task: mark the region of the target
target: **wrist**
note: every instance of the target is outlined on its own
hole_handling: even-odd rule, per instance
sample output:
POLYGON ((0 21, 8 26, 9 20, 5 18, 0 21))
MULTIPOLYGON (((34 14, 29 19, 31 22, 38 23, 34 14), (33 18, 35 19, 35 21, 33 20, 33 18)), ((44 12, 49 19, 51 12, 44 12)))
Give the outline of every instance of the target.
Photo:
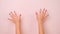
POLYGON ((39 24, 43 24, 43 21, 41 20, 38 21, 39 24))
POLYGON ((20 25, 20 22, 16 22, 15 25, 18 26, 20 25))

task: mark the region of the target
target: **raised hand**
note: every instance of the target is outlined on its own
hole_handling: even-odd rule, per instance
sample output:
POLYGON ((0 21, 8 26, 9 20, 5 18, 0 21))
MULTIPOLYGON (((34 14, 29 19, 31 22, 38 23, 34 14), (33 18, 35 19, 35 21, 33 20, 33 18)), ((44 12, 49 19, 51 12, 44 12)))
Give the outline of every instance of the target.
POLYGON ((15 11, 14 12, 10 12, 9 14, 11 18, 9 18, 7 19, 13 22, 13 23, 18 24, 21 22, 21 15, 17 15, 15 11))
POLYGON ((15 11, 10 13, 9 14, 11 18, 8 18, 8 20, 13 21, 11 22, 15 23, 16 27, 16 34, 21 34, 21 15, 17 15, 15 11))
POLYGON ((44 30, 43 23, 47 17, 48 16, 47 11, 47 9, 43 8, 45 9, 40 9, 40 12, 38 14, 36 11, 36 17, 38 22, 39 34, 44 34, 44 30))
POLYGON ((48 14, 47 13, 47 9, 43 8, 45 9, 40 9, 40 12, 38 14, 36 11, 36 17, 38 21, 38 22, 43 21, 45 21, 46 17, 47 19, 48 14))

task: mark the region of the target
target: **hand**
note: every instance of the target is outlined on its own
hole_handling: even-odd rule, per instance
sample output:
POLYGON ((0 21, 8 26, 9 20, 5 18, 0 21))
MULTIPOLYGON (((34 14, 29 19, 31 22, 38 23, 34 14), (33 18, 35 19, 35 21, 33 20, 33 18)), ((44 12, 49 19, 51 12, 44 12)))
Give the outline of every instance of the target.
POLYGON ((41 20, 41 22, 45 21, 46 17, 47 19, 48 14, 47 13, 47 9, 43 8, 45 9, 40 9, 40 12, 38 14, 36 11, 36 17, 39 23, 41 20))
POLYGON ((13 22, 13 23, 18 24, 21 22, 21 15, 17 15, 15 11, 10 13, 9 14, 11 18, 9 18, 7 19, 13 22))

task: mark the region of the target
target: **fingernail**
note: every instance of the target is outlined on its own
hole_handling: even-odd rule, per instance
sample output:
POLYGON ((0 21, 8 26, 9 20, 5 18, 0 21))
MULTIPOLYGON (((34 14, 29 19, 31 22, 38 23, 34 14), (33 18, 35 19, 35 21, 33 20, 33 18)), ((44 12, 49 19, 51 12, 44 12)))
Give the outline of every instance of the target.
POLYGON ((47 9, 46 10, 47 12, 47 9))
POLYGON ((20 15, 21 17, 21 14, 20 15))
POLYGON ((15 10, 14 11, 15 13, 15 10))
POLYGON ((10 16, 10 13, 9 14, 10 16))
POLYGON ((37 11, 36 14, 37 16, 37 11))

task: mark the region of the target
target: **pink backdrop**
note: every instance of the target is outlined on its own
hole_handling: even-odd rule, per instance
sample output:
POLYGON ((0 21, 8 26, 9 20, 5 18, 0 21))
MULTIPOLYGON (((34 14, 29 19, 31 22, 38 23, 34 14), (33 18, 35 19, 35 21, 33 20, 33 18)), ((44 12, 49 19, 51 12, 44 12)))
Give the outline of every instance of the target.
POLYGON ((9 14, 10 12, 15 10, 18 14, 22 14, 22 28, 21 26, 22 30, 23 33, 21 34, 38 34, 38 26, 37 21, 35 15, 36 10, 38 12, 40 9, 41 7, 42 9, 45 8, 48 10, 49 16, 45 23, 44 22, 44 26, 45 34, 60 34, 60 0, 0 0, 0 34, 15 34, 15 24, 14 24, 8 20, 9 14))

